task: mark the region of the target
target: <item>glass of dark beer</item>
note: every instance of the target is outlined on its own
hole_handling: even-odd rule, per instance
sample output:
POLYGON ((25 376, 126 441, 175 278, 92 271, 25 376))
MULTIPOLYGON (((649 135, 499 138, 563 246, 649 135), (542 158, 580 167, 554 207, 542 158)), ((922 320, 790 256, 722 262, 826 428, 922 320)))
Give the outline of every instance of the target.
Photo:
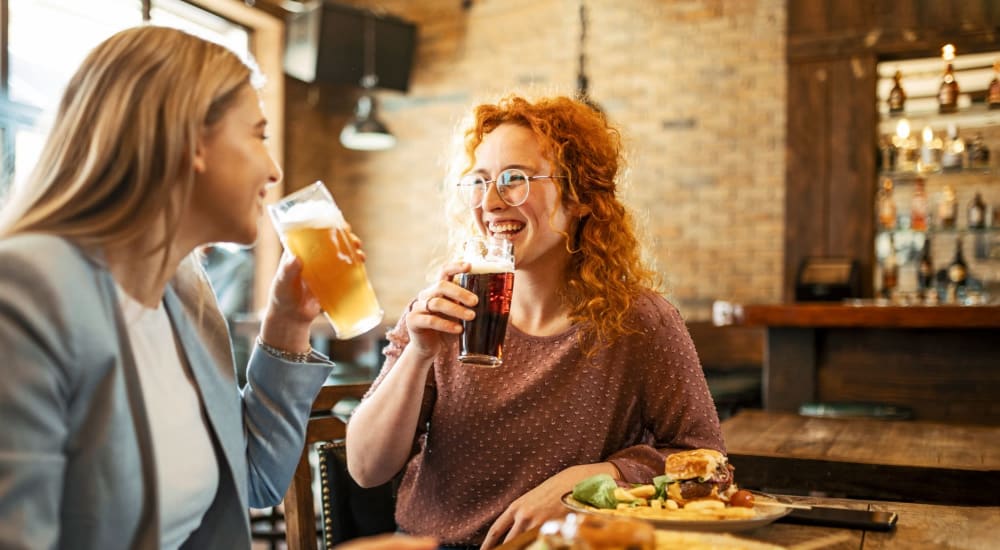
POLYGON ((499 367, 502 363, 503 344, 509 316, 514 276, 514 260, 512 244, 509 240, 492 237, 472 239, 466 243, 464 260, 471 264, 471 271, 458 275, 458 284, 478 296, 479 300, 474 309, 476 316, 472 321, 462 321, 463 330, 460 340, 459 361, 465 364, 488 367, 499 367))

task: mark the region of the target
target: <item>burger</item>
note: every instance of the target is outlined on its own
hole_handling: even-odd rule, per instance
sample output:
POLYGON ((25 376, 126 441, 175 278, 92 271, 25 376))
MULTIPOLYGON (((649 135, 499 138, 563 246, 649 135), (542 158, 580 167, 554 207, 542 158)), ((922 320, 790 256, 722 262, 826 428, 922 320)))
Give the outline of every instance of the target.
POLYGON ((667 456, 665 463, 666 496, 682 506, 693 500, 711 499, 716 500, 727 500, 733 481, 733 469, 725 455, 715 450, 704 448, 678 452, 667 456))

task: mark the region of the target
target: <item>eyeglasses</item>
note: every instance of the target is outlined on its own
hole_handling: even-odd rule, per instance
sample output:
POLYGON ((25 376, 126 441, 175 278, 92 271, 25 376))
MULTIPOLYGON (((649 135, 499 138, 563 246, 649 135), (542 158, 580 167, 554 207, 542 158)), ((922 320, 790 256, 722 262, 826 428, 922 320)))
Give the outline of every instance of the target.
POLYGON ((529 176, 522 170, 511 168, 503 171, 493 180, 486 180, 483 176, 475 174, 466 174, 459 181, 456 187, 465 204, 475 209, 482 205, 490 184, 495 184, 498 194, 505 204, 516 207, 522 204, 527 200, 530 190, 530 181, 540 179, 565 179, 567 176, 542 175, 529 176))

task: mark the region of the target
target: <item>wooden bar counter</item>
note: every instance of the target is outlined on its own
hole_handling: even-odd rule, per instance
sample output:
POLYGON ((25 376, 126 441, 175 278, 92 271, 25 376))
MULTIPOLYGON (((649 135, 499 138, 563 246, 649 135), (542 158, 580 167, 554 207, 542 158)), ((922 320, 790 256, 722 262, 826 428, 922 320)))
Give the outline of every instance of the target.
POLYGON ((763 403, 766 410, 795 411, 806 402, 866 402, 893 405, 912 410, 915 419, 996 425, 1000 422, 1000 306, 882 306, 865 303, 858 305, 824 304, 744 305, 744 325, 765 327, 767 333, 763 365, 763 403))

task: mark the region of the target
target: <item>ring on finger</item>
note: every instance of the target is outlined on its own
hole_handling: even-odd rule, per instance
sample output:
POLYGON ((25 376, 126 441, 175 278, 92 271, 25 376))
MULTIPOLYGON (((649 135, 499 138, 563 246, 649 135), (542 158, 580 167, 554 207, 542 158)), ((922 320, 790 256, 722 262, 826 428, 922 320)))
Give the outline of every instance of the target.
POLYGON ((429 298, 428 298, 425 303, 425 308, 428 314, 429 313, 438 313, 430 307, 430 305, 431 301, 437 296, 433 296, 429 298))

